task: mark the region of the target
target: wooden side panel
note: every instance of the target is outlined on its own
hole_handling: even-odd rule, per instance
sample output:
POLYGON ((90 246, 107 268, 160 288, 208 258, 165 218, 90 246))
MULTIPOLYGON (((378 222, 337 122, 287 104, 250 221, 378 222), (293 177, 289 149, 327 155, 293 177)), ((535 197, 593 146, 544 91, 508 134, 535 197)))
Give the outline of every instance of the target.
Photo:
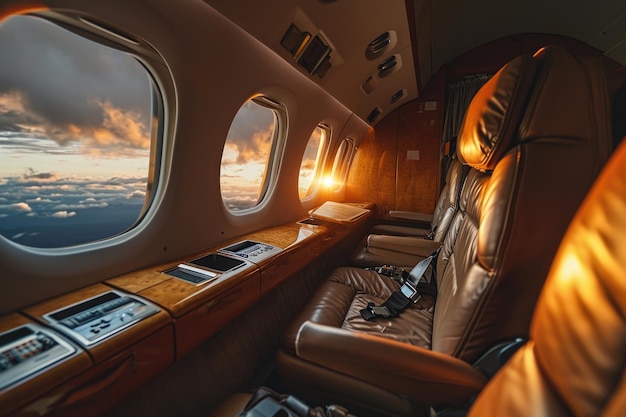
POLYGON ((261 271, 261 296, 265 295, 274 288, 311 262, 319 256, 321 252, 321 239, 316 238, 314 242, 290 252, 285 255, 279 257, 277 261, 270 266, 261 271))
POLYGON ((61 416, 66 417, 81 416, 89 416, 94 417, 104 415, 111 407, 172 363, 174 358, 173 327, 168 325, 140 342, 127 348, 96 366, 42 396, 11 416, 61 416))
POLYGON ((438 195, 440 130, 443 102, 436 100, 414 101, 399 108, 400 118, 398 138, 398 162, 397 185, 396 209, 402 211, 433 213, 438 195))
POLYGON ((389 211, 395 209, 395 183, 397 152, 397 141, 398 117, 397 112, 392 112, 378 123, 375 130, 371 130, 359 145, 347 179, 346 194, 346 201, 369 201, 375 204, 375 216, 380 217, 389 211))
MULTIPOLYGON (((0 391, 0 416, 4 416, 17 409, 40 396, 41 393, 66 381, 84 371, 92 366, 92 361, 85 351, 78 350, 74 355, 48 367, 26 380, 18 382, 14 385, 0 391)), ((33 321, 17 313, 14 313, 0 318, 0 333, 11 330, 24 324, 33 323, 33 321)))
POLYGON ((185 315, 176 321, 176 356, 180 358, 225 326, 236 317, 248 309, 258 300, 260 284, 258 274, 219 295, 185 315))
MULTIPOLYGON (((124 347, 132 344, 152 333, 157 329, 161 328, 172 321, 170 315, 162 309, 153 315, 149 316, 120 332, 115 334, 99 343, 92 346, 87 349, 90 355, 97 364, 105 359, 118 352, 124 347)), ((74 292, 66 294, 56 298, 28 308, 24 312, 36 320, 44 324, 48 323, 43 317, 44 315, 97 295, 113 290, 111 287, 101 284, 95 284, 74 292)))

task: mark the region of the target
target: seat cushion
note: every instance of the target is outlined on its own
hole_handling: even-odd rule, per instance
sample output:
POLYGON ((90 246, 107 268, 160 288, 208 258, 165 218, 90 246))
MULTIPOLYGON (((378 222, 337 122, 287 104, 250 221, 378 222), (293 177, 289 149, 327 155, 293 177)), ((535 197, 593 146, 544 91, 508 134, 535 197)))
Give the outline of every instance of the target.
POLYGON ((398 316, 391 319, 378 318, 372 321, 367 321, 360 315, 360 310, 366 307, 369 302, 373 302, 377 305, 381 304, 400 286, 392 279, 364 269, 347 267, 336 269, 321 286, 295 321, 293 326, 286 332, 284 339, 285 350, 295 353, 294 345, 301 323, 308 320, 316 323, 379 336, 430 349, 434 304, 432 299, 425 299, 417 304, 411 304, 398 316))

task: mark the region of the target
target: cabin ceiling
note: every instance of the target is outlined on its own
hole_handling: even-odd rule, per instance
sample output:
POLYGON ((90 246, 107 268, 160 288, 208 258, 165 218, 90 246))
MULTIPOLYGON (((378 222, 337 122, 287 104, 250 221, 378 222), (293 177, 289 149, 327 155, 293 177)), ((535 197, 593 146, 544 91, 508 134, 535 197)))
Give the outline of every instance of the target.
POLYGON ((577 39, 601 50, 605 55, 626 66, 626 2, 622 0, 517 0, 310 0, 266 0, 262 4, 254 0, 204 0, 293 65, 365 120, 375 106, 382 110, 381 118, 396 107, 417 97, 419 91, 441 67, 475 47, 501 37, 518 33, 542 33, 562 35, 577 39), (291 23, 315 36, 319 32, 330 43, 332 67, 323 78, 308 74, 281 44, 281 40, 291 23), (365 55, 365 49, 372 40, 385 31, 394 31, 397 41, 392 48, 376 59, 368 60, 365 55), (381 78, 377 76, 379 62, 394 54, 400 58, 400 68, 387 77, 381 78), (372 76, 373 89, 368 93, 363 92, 362 83, 372 76), (402 89, 406 93, 403 99, 391 104, 391 96, 402 89), (412 46, 417 48, 418 56, 414 61, 412 46))

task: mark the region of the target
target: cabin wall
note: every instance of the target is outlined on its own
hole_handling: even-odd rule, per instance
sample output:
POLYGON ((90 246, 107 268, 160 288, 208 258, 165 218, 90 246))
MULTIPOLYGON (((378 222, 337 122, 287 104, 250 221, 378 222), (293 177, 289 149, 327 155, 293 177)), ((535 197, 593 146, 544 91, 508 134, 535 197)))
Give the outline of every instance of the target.
MULTIPOLYGON (((87 3, 77 0, 57 0, 54 7, 83 15, 93 15, 112 28, 119 28, 153 46, 161 58, 147 63, 159 81, 166 105, 164 120, 165 133, 161 180, 157 187, 154 202, 139 224, 131 230, 118 236, 73 248, 53 250, 26 249, 0 237, 0 277, 6 289, 0 296, 0 314, 8 313, 28 305, 132 271, 182 257, 244 234, 307 217, 307 211, 326 201, 327 195, 323 192, 305 200, 299 199, 297 183, 302 159, 309 137, 318 124, 323 123, 332 129, 331 146, 334 150, 346 134, 357 141, 368 131, 368 125, 313 81, 205 3, 189 0, 180 8, 172 8, 167 4, 121 0, 87 3), (245 102, 255 95, 263 95, 284 106, 288 115, 285 145, 273 189, 257 207, 243 215, 229 211, 222 200, 220 178, 221 157, 231 121, 245 102), (228 39, 228 47, 223 43, 219 39, 228 39)), ((0 18, 29 6, 23 5, 14 9, 0 9, 0 18)), ((331 196, 341 200, 341 193, 331 196)))
MULTIPOLYGON (((440 153, 445 111, 446 87, 448 83, 461 80, 464 76, 483 73, 491 75, 512 59, 524 53, 533 53, 543 46, 551 44, 562 45, 581 57, 601 56, 601 52, 594 48, 577 40, 561 36, 541 34, 520 34, 505 37, 475 48, 459 57, 437 72, 422 90, 419 99, 406 103, 381 119, 360 144, 348 178, 346 189, 346 199, 370 201, 376 203, 376 216, 381 220, 389 219, 388 212, 392 210, 433 213, 440 189, 440 153), (419 160, 407 158, 407 152, 419 150, 419 160)), ((622 66, 606 58, 607 71, 617 74, 621 71, 621 76, 615 77, 615 87, 624 81, 622 66)))

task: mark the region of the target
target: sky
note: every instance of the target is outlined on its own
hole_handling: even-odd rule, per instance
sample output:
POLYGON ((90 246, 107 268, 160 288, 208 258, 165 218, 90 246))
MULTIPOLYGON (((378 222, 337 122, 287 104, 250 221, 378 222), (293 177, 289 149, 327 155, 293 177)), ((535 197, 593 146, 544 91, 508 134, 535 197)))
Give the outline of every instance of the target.
MULTIPOLYGON (((35 17, 17 16, 0 23, 0 123, 0 234, 19 243, 39 247, 65 246, 111 236, 130 228, 141 212, 145 197, 150 151, 152 116, 152 83, 144 68, 132 57, 80 37, 35 17)), ((222 197, 228 208, 235 210, 253 206, 259 198, 259 191, 273 134, 274 114, 268 109, 249 102, 241 108, 230 129, 222 159, 221 174, 222 197)), ((307 150, 301 176, 305 181, 311 174, 307 150)))
POLYGON ((35 246, 55 246, 54 239, 64 244, 58 236, 67 234, 70 244, 101 238, 116 234, 132 226, 142 209, 145 196, 150 148, 151 110, 151 81, 142 66, 134 59, 122 53, 81 38, 40 19, 20 16, 3 21, 0 27, 0 56, 4 57, 0 66, 0 233, 11 240, 35 246), (97 232, 91 229, 98 228, 94 223, 101 223, 97 232))
POLYGON ((259 199, 260 189, 266 168, 266 162, 269 155, 274 134, 275 117, 273 111, 248 100, 240 109, 231 123, 221 160, 220 181, 222 197, 227 207, 235 211, 254 206, 259 199))

